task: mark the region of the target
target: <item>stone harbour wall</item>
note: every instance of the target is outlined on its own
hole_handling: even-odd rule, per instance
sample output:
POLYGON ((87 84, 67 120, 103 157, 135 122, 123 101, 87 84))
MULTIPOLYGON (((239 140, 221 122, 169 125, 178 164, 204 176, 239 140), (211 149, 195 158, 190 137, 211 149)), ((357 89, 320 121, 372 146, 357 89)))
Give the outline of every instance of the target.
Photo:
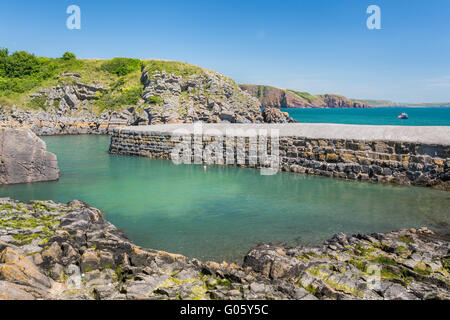
MULTIPOLYGON (((341 134, 342 138, 337 133, 336 138, 328 137, 320 138, 315 134, 309 134, 303 130, 287 130, 283 128, 279 133, 279 163, 278 170, 283 171, 339 178, 356 180, 432 187, 444 190, 450 190, 450 146, 445 139, 424 136, 415 143, 412 139, 399 136, 398 140, 390 139, 385 140, 379 139, 369 140, 366 133, 359 139, 357 135, 352 139, 348 138, 348 134, 341 134)), ((151 126, 147 127, 115 129, 111 138, 110 153, 165 159, 172 159, 171 154, 173 149, 179 142, 173 139, 172 131, 179 127, 151 126)), ((254 164, 249 157, 249 149, 256 147, 244 132, 238 136, 245 136, 245 163, 239 164, 235 161, 236 166, 260 168, 268 165, 258 159, 254 164)), ((226 149, 230 146, 236 148, 238 139, 234 139, 232 146, 227 141, 225 137, 221 141, 223 159, 218 164, 229 164, 226 159, 226 149)), ((205 134, 201 140, 203 149, 217 139, 213 134, 205 134)), ((271 154, 271 141, 269 136, 267 140, 267 151, 271 154)), ((194 141, 193 131, 187 131, 188 139, 194 141)), ((283 125, 296 129, 304 124, 283 125)), ((266 128, 272 129, 282 127, 276 126, 262 125, 266 128)), ((219 128, 224 130, 224 125, 219 128)), ((319 129, 315 125, 314 130, 319 129)), ((213 127, 218 130, 219 126, 213 127)))

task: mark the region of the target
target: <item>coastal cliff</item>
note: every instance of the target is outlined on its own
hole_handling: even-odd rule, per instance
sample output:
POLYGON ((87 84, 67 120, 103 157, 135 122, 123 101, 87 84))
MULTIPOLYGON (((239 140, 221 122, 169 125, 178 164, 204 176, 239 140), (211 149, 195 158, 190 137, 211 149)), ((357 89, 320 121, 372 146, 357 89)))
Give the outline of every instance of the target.
POLYGON ((2 199, 0 205, 0 299, 70 299, 181 299, 185 300, 212 299, 294 299, 298 300, 333 299, 402 299, 406 300, 429 299, 450 299, 450 265, 449 254, 450 244, 448 235, 439 235, 426 228, 401 230, 387 233, 348 235, 338 234, 320 245, 308 247, 292 247, 280 243, 262 244, 249 251, 242 265, 231 263, 202 262, 179 255, 156 250, 142 248, 132 243, 125 234, 105 220, 102 212, 76 199, 64 205, 48 201, 33 201, 26 203, 2 199))
MULTIPOLYGON (((145 108, 146 116, 143 122, 149 124, 172 123, 189 123, 197 121, 212 123, 226 122, 231 123, 259 123, 263 121, 259 101, 240 89, 238 85, 231 79, 212 71, 200 68, 195 68, 186 64, 180 64, 181 68, 173 70, 169 73, 164 70, 160 71, 154 67, 154 63, 150 62, 143 70, 142 81, 144 88, 143 99, 150 106, 145 108)), ((163 62, 163 66, 169 62, 163 62)))
MULTIPOLYGON (((216 72, 186 63, 174 61, 115 58, 111 60, 77 60, 73 54, 66 54, 61 58, 53 59, 37 57, 26 52, 15 52, 11 56, 5 48, 0 53, 0 127, 27 127, 39 135, 74 134, 108 134, 112 128, 131 125, 170 123, 189 123, 195 121, 214 123, 224 122, 237 123, 260 123, 264 121, 259 100, 240 88, 233 80, 216 72)), ((280 121, 285 121, 282 116, 280 121)))
POLYGON ((59 172, 56 155, 47 151, 45 142, 37 137, 33 132, 28 129, 20 128, 0 128, 0 184, 12 184, 36 182, 57 180, 59 177, 59 172))
POLYGON ((249 93, 254 97, 258 98, 262 105, 262 107, 293 108, 369 108, 368 104, 360 101, 352 100, 340 95, 330 94, 316 95, 312 95, 306 92, 282 89, 263 85, 241 84, 240 88, 249 93))

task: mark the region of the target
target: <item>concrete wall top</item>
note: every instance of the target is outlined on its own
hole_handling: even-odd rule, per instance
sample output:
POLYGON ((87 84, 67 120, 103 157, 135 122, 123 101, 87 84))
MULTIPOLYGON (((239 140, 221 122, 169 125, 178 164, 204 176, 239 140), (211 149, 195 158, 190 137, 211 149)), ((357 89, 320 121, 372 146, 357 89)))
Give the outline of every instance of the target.
MULTIPOLYGON (((316 139, 333 139, 360 140, 371 141, 375 140, 407 142, 429 144, 450 145, 450 127, 446 126, 395 126, 355 125, 306 123, 284 124, 226 124, 222 123, 216 124, 202 123, 203 134, 212 135, 219 133, 225 134, 228 129, 233 135, 240 136, 248 136, 250 129, 258 130, 261 129, 278 129, 280 137, 302 137, 316 139)), ((148 134, 164 133, 173 134, 174 132, 187 133, 193 133, 194 129, 194 124, 164 124, 160 125, 121 127, 113 131, 127 133, 128 132, 148 134)))

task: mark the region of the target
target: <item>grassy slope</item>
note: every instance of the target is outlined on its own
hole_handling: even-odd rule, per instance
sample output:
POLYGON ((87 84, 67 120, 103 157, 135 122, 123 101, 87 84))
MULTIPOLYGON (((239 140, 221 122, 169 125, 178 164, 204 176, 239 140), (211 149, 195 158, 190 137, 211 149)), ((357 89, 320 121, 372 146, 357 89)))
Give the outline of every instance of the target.
POLYGON ((313 95, 307 92, 296 91, 292 90, 286 90, 289 92, 296 96, 296 97, 301 99, 304 100, 308 101, 310 103, 320 98, 316 95, 313 95))
MULTIPOLYGON (((232 79, 209 70, 183 62, 160 60, 143 60, 123 58, 117 58, 109 60, 88 59, 90 60, 36 57, 27 53, 23 53, 25 58, 19 59, 19 63, 14 66, 15 69, 26 70, 19 74, 9 74, 0 55, 0 106, 5 107, 16 105, 26 109, 48 108, 44 103, 45 99, 38 101, 31 99, 31 95, 43 89, 61 84, 75 81, 102 86, 107 91, 99 96, 94 105, 94 111, 101 112, 108 109, 118 109, 127 105, 136 105, 141 98, 142 94, 141 73, 144 68, 149 71, 150 77, 153 73, 164 71, 185 77, 193 75, 203 76, 208 72, 213 72, 221 78, 238 88, 232 79), (76 73, 81 76, 81 80, 59 76, 65 73, 76 73), (32 67, 26 69, 31 63, 32 67), (27 66, 22 69, 22 65, 27 66)), ((15 53, 2 58, 13 60, 13 56, 20 56, 15 53)))
MULTIPOLYGON (((85 83, 99 85, 106 89, 110 90, 114 88, 117 91, 126 91, 132 88, 136 88, 140 87, 140 67, 124 75, 113 73, 104 69, 105 64, 110 61, 102 60, 88 60, 74 59, 70 60, 42 58, 37 58, 39 64, 34 72, 18 77, 4 76, 0 78, 0 105, 5 106, 18 105, 25 108, 34 108, 30 95, 46 88, 73 81, 74 79, 64 77, 60 78, 59 75, 66 73, 76 73, 81 76, 81 80, 76 80, 85 83)), ((102 108, 99 104, 97 108, 102 108)))

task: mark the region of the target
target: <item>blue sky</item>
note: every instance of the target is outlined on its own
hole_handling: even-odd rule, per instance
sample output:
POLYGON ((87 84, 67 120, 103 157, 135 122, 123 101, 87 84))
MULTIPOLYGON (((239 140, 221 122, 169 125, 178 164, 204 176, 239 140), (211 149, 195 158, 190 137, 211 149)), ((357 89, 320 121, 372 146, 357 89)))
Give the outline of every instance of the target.
POLYGON ((59 57, 67 50, 75 52, 79 58, 110 58, 120 56, 142 58, 159 58, 189 62, 226 74, 240 83, 263 84, 315 93, 338 93, 354 98, 388 99, 404 102, 437 102, 450 101, 450 1, 446 0, 285 0, 256 0, 226 1, 202 0, 140 1, 136 0, 120 1, 48 0, 32 1, 0 0, 0 46, 14 50, 26 50, 41 56, 59 57), (81 8, 81 30, 67 30, 66 25, 66 8, 73 3, 81 8), (381 7, 381 30, 368 30, 366 26, 367 8, 371 3, 381 7))

